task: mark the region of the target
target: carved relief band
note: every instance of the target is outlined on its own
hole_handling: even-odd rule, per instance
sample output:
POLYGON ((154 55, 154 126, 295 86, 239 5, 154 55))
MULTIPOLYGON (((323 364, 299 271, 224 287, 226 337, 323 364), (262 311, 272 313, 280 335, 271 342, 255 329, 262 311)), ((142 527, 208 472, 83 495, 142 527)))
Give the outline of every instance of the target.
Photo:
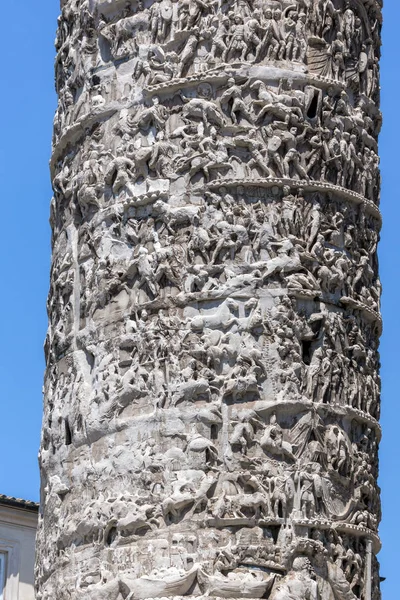
POLYGON ((377 482, 380 408, 379 343, 381 328, 377 247, 381 222, 379 207, 380 180, 377 138, 380 130, 379 87, 381 4, 374 0, 69 0, 62 3, 56 42, 56 84, 59 100, 55 118, 51 167, 54 195, 51 206, 53 257, 48 305, 47 366, 41 451, 42 507, 36 576, 39 600, 106 600, 199 597, 286 600, 380 600, 378 563, 380 504, 377 482))

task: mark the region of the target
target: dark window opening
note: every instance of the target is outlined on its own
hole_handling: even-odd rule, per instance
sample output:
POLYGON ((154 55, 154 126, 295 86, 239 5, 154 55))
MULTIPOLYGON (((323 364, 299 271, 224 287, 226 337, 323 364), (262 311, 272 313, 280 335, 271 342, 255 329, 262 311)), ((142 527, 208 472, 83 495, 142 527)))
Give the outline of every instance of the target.
POLYGON ((78 431, 82 431, 83 429, 83 418, 81 414, 79 414, 77 420, 77 429, 78 431))
POLYGON ((218 438, 218 426, 214 424, 212 425, 211 426, 211 439, 213 440, 217 440, 218 438))
POLYGON ((307 117, 310 119, 315 119, 317 115, 318 106, 319 102, 319 92, 315 91, 307 112, 307 117))
POLYGON ((117 529, 116 527, 112 527, 109 531, 107 536, 106 543, 107 546, 111 546, 111 545, 115 540, 117 537, 117 529))
POLYGON ((302 359, 305 365, 310 365, 312 356, 312 342, 310 341, 303 340, 302 343, 302 359))
POLYGON ((72 444, 72 433, 69 424, 68 419, 65 419, 65 443, 67 446, 72 444))
POLYGON ((277 542, 281 527, 280 525, 270 525, 268 529, 270 532, 272 536, 275 545, 277 542))
POLYGON ((91 371, 93 370, 95 361, 95 358, 93 354, 85 350, 85 355, 86 359, 91 371))

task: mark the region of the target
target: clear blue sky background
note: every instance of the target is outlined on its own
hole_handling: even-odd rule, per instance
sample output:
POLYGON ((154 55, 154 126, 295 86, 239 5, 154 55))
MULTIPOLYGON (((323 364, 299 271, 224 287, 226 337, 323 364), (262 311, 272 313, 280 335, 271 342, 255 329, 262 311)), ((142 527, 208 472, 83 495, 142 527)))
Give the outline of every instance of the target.
MULTIPOLYGON (((0 493, 38 500, 39 481, 37 459, 40 434, 42 397, 41 393, 44 365, 42 348, 48 320, 45 311, 50 261, 49 204, 51 196, 48 167, 53 116, 56 104, 53 82, 54 41, 58 8, 58 0, 21 0, 17 2, 4 2, 1 12, 3 25, 0 40, 1 72, 0 114, 2 118, 0 138, 0 212, 2 223, 0 239, 1 286, 0 301, 1 328, 0 341, 0 493)), ((399 600, 398 576, 400 527, 400 309, 399 305, 400 219, 400 99, 400 1, 386 0, 382 73, 382 108, 384 115, 384 126, 380 141, 383 181, 382 208, 384 224, 380 249, 381 278, 384 286, 383 309, 385 328, 381 346, 383 393, 382 422, 384 437, 381 447, 381 486, 383 490, 383 521, 380 530, 384 545, 381 553, 382 573, 388 579, 383 585, 383 600, 399 600)))

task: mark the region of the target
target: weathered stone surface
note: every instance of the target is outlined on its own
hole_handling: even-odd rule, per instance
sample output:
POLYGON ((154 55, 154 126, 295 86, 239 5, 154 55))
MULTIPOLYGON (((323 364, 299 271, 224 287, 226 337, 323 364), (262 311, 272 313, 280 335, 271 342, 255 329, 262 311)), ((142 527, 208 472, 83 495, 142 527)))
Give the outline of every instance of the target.
POLYGON ((56 85, 60 100, 54 123, 52 227, 53 245, 43 431, 40 459, 42 474, 42 517, 38 541, 37 586, 40 600, 180 598, 184 596, 284 600, 380 600, 377 527, 380 517, 377 450, 380 438, 379 315, 380 288, 376 251, 380 231, 378 135, 381 123, 379 109, 380 3, 373 0, 143 0, 63 1, 57 36, 56 85))

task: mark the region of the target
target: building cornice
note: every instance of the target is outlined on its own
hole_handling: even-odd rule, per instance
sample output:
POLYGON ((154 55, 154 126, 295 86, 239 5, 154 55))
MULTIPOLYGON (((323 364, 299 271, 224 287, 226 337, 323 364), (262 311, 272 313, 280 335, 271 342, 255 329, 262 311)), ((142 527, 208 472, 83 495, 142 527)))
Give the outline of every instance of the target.
POLYGON ((8 496, 0 494, 0 506, 6 506, 15 508, 20 510, 24 510, 36 513, 38 513, 39 509, 39 504, 31 501, 26 500, 8 496))

